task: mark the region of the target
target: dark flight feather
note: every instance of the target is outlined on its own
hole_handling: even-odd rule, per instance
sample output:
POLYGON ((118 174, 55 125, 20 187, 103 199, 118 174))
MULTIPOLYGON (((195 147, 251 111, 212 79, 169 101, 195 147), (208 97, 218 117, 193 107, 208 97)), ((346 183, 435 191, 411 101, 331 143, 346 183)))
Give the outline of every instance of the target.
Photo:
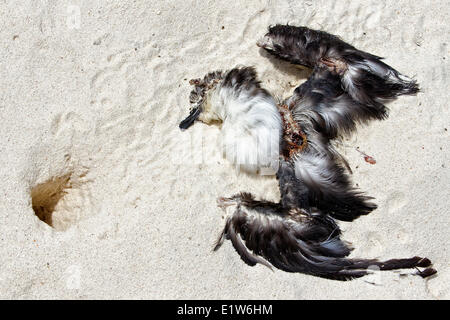
POLYGON ((382 109, 382 104, 401 95, 410 95, 415 94, 420 90, 416 81, 405 76, 385 63, 381 61, 381 57, 359 50, 335 36, 325 32, 302 27, 283 25, 270 26, 267 34, 256 43, 272 54, 281 59, 295 64, 313 68, 317 66, 324 66, 339 76, 344 90, 357 102, 382 109))
POLYGON ((406 259, 393 259, 385 261, 380 261, 376 259, 355 259, 347 258, 352 249, 348 244, 340 239, 341 231, 332 218, 317 211, 308 211, 301 209, 284 207, 279 204, 265 201, 257 201, 249 194, 239 194, 229 198, 220 200, 222 205, 235 205, 235 211, 226 219, 226 225, 218 241, 214 250, 218 250, 225 239, 230 239, 234 247, 244 262, 251 266, 261 263, 269 267, 273 266, 287 272, 298 272, 335 280, 349 280, 367 275, 371 273, 370 269, 388 270, 423 267, 427 269, 415 274, 425 277, 437 273, 434 269, 430 268, 431 262, 428 258, 415 257, 406 259))
MULTIPOLYGON (((360 216, 368 214, 375 209, 376 205, 370 202, 371 197, 366 196, 352 186, 352 183, 345 169, 343 158, 335 149, 331 143, 332 139, 351 133, 356 128, 356 124, 381 116, 374 108, 362 105, 352 100, 341 88, 336 76, 317 66, 316 69, 309 79, 295 90, 294 95, 284 102, 290 111, 294 120, 305 134, 307 139, 306 147, 289 159, 292 168, 285 168, 285 172, 295 170, 295 176, 289 173, 289 177, 296 180, 298 190, 302 184, 307 189, 308 205, 315 207, 337 219, 345 221, 351 221, 360 216)), ((283 170, 278 173, 279 179, 283 179, 283 170)), ((285 190, 280 190, 283 195, 285 190)))

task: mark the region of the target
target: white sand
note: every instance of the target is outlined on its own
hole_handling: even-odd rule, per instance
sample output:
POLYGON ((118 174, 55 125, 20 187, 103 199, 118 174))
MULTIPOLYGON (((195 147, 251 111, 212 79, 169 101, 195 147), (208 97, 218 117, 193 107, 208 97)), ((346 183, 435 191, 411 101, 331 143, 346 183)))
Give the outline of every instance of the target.
MULTIPOLYGON (((407 298, 450 299, 449 240, 449 93, 449 7, 447 1, 274 1, 252 0, 230 5, 225 1, 122 1, 116 3, 100 1, 4 1, 0 6, 0 95, 0 197, 0 298, 213 298, 366 299, 407 298), (354 257, 398 258, 419 255, 429 257, 438 271, 438 276, 428 280, 386 272, 371 278, 379 285, 368 284, 363 278, 349 282, 336 282, 305 275, 271 271, 263 266, 250 267, 244 264, 228 242, 215 254, 211 249, 223 225, 222 213, 216 206, 215 198, 246 190, 275 201, 279 198, 276 178, 238 175, 227 162, 216 155, 218 129, 198 124, 183 134, 177 124, 188 112, 189 79, 219 68, 230 68, 238 64, 255 65, 266 88, 284 98, 308 75, 283 63, 270 61, 255 45, 256 39, 264 34, 268 25, 287 22, 333 32, 359 48, 386 57, 386 62, 404 73, 417 78, 423 90, 417 97, 403 97, 390 105, 390 118, 361 129, 342 149, 354 171, 353 180, 365 191, 376 198, 378 210, 352 223, 342 223, 345 238, 355 245, 354 257), (56 204, 52 228, 37 218, 32 208, 31 191, 37 184, 70 174, 65 195, 56 204), (190 151, 202 152, 202 136, 205 162, 187 158, 190 151), (355 146, 376 158, 376 165, 366 163, 355 146)), ((47 190, 57 191, 58 187, 49 183, 47 190)))

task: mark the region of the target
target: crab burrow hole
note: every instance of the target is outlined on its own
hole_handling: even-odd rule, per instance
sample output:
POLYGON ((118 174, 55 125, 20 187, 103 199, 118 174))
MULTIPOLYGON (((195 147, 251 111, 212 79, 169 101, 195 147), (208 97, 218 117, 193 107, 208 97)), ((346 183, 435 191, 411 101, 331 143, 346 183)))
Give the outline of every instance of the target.
POLYGON ((87 194, 83 189, 83 179, 86 174, 78 175, 73 172, 69 172, 64 174, 52 177, 44 182, 38 184, 31 188, 31 202, 33 211, 39 219, 58 231, 64 231, 76 223, 80 220, 83 205, 79 206, 84 202, 87 194))

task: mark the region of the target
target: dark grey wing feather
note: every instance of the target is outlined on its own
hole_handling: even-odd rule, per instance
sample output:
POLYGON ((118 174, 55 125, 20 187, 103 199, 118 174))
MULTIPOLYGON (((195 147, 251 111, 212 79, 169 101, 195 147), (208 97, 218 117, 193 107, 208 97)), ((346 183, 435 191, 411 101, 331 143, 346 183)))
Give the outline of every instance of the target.
POLYGON ((351 134, 356 128, 357 124, 365 124, 371 120, 387 118, 387 110, 382 104, 372 105, 368 105, 362 104, 354 100, 342 88, 339 76, 325 68, 318 66, 314 70, 308 80, 295 89, 294 93, 286 102, 291 108, 294 115, 300 122, 302 118, 307 118, 309 122, 313 125, 313 129, 324 136, 328 139, 333 139, 351 134))
MULTIPOLYGON (((252 266, 257 263, 270 264, 279 269, 289 272, 299 272, 336 280, 348 280, 368 274, 370 266, 377 266, 381 270, 388 270, 404 268, 429 267, 432 263, 426 258, 415 257, 408 259, 394 259, 386 261, 381 261, 374 259, 353 259, 345 258, 352 249, 340 239, 340 231, 333 219, 320 213, 292 212, 287 212, 278 204, 263 201, 247 200, 235 195, 238 204, 234 213, 227 220, 224 232, 225 236, 232 241, 234 247, 241 257, 243 261, 252 266)), ((420 274, 424 277, 435 273, 434 269, 428 268, 420 274)))
POLYGON ((330 143, 331 140, 351 133, 356 127, 358 123, 365 123, 371 119, 382 118, 386 115, 384 108, 364 105, 355 101, 343 90, 337 75, 322 67, 316 67, 310 78, 295 90, 293 96, 286 100, 285 104, 289 106, 294 119, 307 137, 307 143, 305 148, 294 155, 288 165, 281 162, 278 176, 283 203, 286 199, 295 198, 302 202, 302 206, 291 201, 290 207, 317 207, 320 211, 328 214, 337 219, 345 221, 351 221, 362 215, 366 215, 375 209, 376 205, 370 202, 372 198, 365 195, 354 187, 345 169, 343 158, 330 143), (304 200, 306 194, 308 201, 304 200))
POLYGON ((325 66, 339 75, 343 88, 354 100, 367 105, 378 106, 401 95, 410 95, 415 94, 420 90, 416 81, 403 75, 382 61, 380 57, 371 54, 357 49, 339 38, 323 31, 314 30, 304 27, 299 27, 284 25, 270 26, 268 32, 257 44, 272 54, 284 60, 311 68, 318 66, 325 66))
POLYGON ((350 179, 343 166, 337 160, 332 152, 330 152, 331 146, 326 149, 318 148, 313 145, 313 138, 310 134, 308 138, 309 146, 295 157, 293 163, 296 179, 305 185, 308 191, 308 200, 309 207, 315 207, 334 218, 344 221, 351 221, 374 210, 377 206, 370 201, 372 198, 365 195, 360 191, 353 187, 350 179))
POLYGON ((338 112, 338 116, 331 116, 329 110, 333 109, 332 98, 325 94, 316 92, 314 88, 306 90, 297 98, 298 93, 288 101, 291 107, 294 118, 307 137, 307 143, 305 148, 296 154, 288 161, 280 161, 280 168, 277 174, 279 180, 281 197, 283 206, 289 208, 308 208, 315 207, 337 219, 345 221, 351 221, 374 210, 377 206, 369 201, 371 199, 352 186, 351 181, 342 164, 342 157, 333 147, 330 143, 330 139, 342 133, 342 128, 349 130, 355 126, 355 121, 350 115, 346 117, 344 111, 338 112))
MULTIPOLYGON (((266 261, 260 257, 249 251, 246 246, 242 241, 239 234, 243 232, 242 228, 246 229, 246 224, 241 221, 231 221, 231 223, 227 221, 230 224, 228 230, 227 236, 231 241, 234 248, 238 253, 243 261, 251 266, 257 265, 255 264, 260 263, 271 269, 271 265, 266 261)), ((238 220, 242 218, 237 216, 232 219, 238 220)))
POLYGON ((345 90, 357 101, 361 103, 374 106, 388 102, 395 99, 401 95, 415 95, 420 91, 419 86, 415 80, 403 75, 379 59, 372 56, 364 52, 356 50, 355 52, 344 56, 344 58, 347 63, 347 69, 342 76, 342 83, 345 90))

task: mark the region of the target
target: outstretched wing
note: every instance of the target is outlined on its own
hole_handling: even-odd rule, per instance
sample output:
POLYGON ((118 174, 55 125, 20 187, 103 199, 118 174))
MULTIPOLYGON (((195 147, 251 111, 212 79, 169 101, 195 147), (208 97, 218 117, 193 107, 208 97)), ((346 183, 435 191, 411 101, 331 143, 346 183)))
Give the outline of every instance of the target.
MULTIPOLYGON (((308 214, 302 211, 289 213, 284 211, 278 204, 262 201, 251 200, 249 201, 242 201, 236 208, 235 212, 228 218, 222 235, 215 250, 219 248, 225 238, 230 240, 244 262, 252 266, 259 262, 269 267, 272 266, 288 272, 299 272, 336 280, 348 280, 366 275, 370 266, 376 266, 383 270, 389 270, 402 268, 427 267, 432 263, 427 259, 418 257, 407 259, 397 259, 381 262, 375 259, 350 259, 346 258, 352 249, 340 239, 340 231, 338 227, 330 217, 318 213, 308 214)), ((424 274, 430 275, 436 271, 430 268, 424 274)))
POLYGON ((376 119, 380 120, 387 117, 387 110, 382 104, 372 105, 368 105, 357 102, 343 89, 338 75, 324 67, 316 66, 308 80, 295 89, 294 94, 285 102, 289 107, 296 118, 300 118, 307 117, 312 122, 314 129, 328 139, 332 139, 352 133, 355 130, 358 123, 363 124, 376 119))
POLYGON ((420 90, 416 81, 403 75, 388 65, 381 61, 382 58, 357 49, 335 36, 325 32, 302 27, 298 27, 286 25, 276 25, 269 28, 268 32, 257 44, 279 58, 292 63, 312 68, 319 66, 325 67, 339 75, 343 88, 354 100, 367 105, 377 106, 402 95, 410 95, 415 94, 420 90))
MULTIPOLYGON (((291 158, 292 168, 285 168, 279 171, 280 188, 281 194, 287 194, 285 181, 293 180, 299 185, 295 189, 302 187, 307 190, 308 206, 315 207, 337 219, 345 221, 351 221, 362 215, 366 215, 377 207, 369 201, 371 199, 352 186, 351 180, 345 170, 343 157, 331 145, 330 140, 349 133, 355 129, 357 124, 366 122, 373 118, 383 117, 383 111, 371 106, 366 106, 354 101, 342 90, 338 76, 323 67, 316 67, 313 73, 307 81, 295 90, 293 96, 285 102, 288 107, 293 118, 306 136, 307 140, 306 146, 300 152, 296 152, 291 158), (295 172, 284 178, 289 170, 295 172)), ((294 190, 293 186, 288 189, 294 190)))

